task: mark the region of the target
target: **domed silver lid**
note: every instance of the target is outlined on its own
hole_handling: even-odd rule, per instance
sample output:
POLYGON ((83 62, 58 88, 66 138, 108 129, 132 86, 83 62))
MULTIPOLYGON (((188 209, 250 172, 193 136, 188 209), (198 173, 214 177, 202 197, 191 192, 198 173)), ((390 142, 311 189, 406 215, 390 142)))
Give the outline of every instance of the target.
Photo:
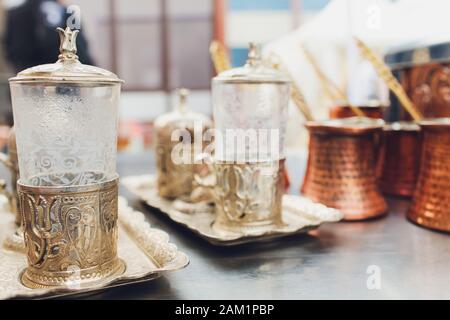
POLYGON ((246 64, 242 67, 231 69, 223 72, 213 78, 213 82, 232 83, 290 83, 290 79, 283 73, 264 64, 261 55, 260 46, 254 43, 250 43, 248 57, 246 64))
POLYGON ((124 82, 116 76, 114 73, 94 66, 83 64, 78 60, 76 42, 76 38, 79 30, 71 30, 68 26, 65 30, 61 28, 57 28, 60 38, 60 54, 56 63, 50 64, 46 64, 32 67, 18 73, 16 77, 9 79, 10 82, 23 83, 29 83, 33 82, 40 83, 80 83, 103 84, 120 83, 124 82))
POLYGON ((191 126, 193 122, 197 121, 201 122, 204 126, 211 126, 211 120, 206 116, 200 113, 194 112, 188 110, 187 102, 187 98, 189 94, 189 90, 184 88, 178 89, 178 101, 173 111, 163 114, 156 118, 155 123, 154 121, 155 128, 161 128, 169 126, 172 127, 182 127, 191 126))

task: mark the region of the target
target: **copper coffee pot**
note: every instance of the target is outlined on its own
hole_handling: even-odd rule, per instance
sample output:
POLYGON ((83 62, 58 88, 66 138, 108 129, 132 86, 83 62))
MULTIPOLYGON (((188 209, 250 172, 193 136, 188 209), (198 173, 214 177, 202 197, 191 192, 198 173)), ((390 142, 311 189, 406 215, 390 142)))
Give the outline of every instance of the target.
POLYGON ((414 191, 418 175, 420 158, 421 141, 420 132, 420 128, 417 124, 410 122, 395 122, 384 126, 384 162, 380 178, 380 186, 383 193, 396 196, 411 197, 414 191))
MULTIPOLYGON (((410 195, 415 183, 417 173, 418 159, 418 150, 420 145, 418 129, 414 129, 414 124, 394 124, 386 129, 386 148, 384 153, 386 157, 381 180, 381 185, 384 192, 396 195, 410 195)), ((355 38, 356 43, 363 57, 370 61, 372 65, 378 74, 398 100, 411 119, 417 122, 423 119, 422 113, 410 98, 400 83, 389 68, 364 42, 359 39, 355 38)))
POLYGON ((418 181, 414 193, 412 203, 407 214, 408 218, 413 222, 425 227, 442 231, 450 232, 450 118, 440 118, 418 122, 422 129, 422 137, 423 141, 418 181))
POLYGON ((313 200, 338 209, 344 214, 344 219, 348 221, 362 220, 381 216, 387 212, 387 205, 378 187, 376 175, 379 156, 380 142, 384 120, 354 117, 350 118, 317 122, 308 122, 306 126, 310 133, 309 154, 308 163, 303 185, 301 190, 304 195, 313 200))

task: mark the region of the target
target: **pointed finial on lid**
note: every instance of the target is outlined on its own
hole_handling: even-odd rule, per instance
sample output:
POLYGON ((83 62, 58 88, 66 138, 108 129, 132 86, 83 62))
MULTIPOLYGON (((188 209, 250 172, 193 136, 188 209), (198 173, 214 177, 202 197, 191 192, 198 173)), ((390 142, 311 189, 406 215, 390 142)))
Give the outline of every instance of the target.
POLYGON ((253 42, 250 42, 249 45, 248 58, 246 64, 250 66, 255 66, 261 63, 262 60, 261 55, 261 47, 260 45, 253 42))
POLYGON ((181 88, 178 90, 179 104, 179 110, 182 112, 186 111, 186 107, 188 95, 190 94, 190 90, 189 90, 185 88, 181 88))
POLYGON ((67 26, 65 30, 61 28, 57 28, 60 38, 60 54, 58 57, 59 60, 78 60, 76 42, 77 35, 79 32, 79 30, 72 30, 67 26))

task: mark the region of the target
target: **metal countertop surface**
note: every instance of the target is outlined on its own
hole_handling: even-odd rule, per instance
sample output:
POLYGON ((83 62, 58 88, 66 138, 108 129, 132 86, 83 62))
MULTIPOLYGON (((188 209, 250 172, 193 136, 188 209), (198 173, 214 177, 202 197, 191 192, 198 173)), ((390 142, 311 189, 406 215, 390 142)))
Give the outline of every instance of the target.
MULTIPOLYGON (((410 201, 403 199, 388 198, 390 212, 386 217, 366 222, 327 224, 309 234, 280 239, 270 243, 249 244, 235 247, 215 247, 159 213, 148 208, 122 186, 120 191, 135 209, 144 212, 151 225, 169 233, 172 242, 189 255, 191 263, 187 268, 149 282, 116 288, 86 297, 93 299, 311 299, 450 299, 450 235, 421 228, 407 221, 405 215, 410 201), (375 282, 379 279, 380 289, 369 289, 375 282)), ((153 155, 150 151, 142 154, 121 154, 118 158, 118 171, 121 176, 155 173, 155 163, 153 155)), ((288 155, 287 165, 291 180, 291 193, 298 193, 306 162, 305 153, 296 152, 288 155)))

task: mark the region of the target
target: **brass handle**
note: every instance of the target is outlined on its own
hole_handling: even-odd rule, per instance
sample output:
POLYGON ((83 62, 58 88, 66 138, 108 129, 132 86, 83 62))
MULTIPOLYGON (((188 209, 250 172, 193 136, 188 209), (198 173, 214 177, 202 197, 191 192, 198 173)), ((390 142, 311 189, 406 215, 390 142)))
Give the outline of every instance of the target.
POLYGON ((215 40, 211 43, 210 48, 210 54, 217 74, 230 69, 231 67, 230 59, 227 51, 225 47, 220 42, 215 40))
POLYGON ((402 86, 399 82, 394 76, 388 66, 363 42, 359 39, 355 37, 356 43, 361 53, 373 66, 382 80, 384 81, 389 88, 396 96, 406 110, 415 121, 419 121, 423 119, 423 115, 421 113, 408 96, 402 86))

